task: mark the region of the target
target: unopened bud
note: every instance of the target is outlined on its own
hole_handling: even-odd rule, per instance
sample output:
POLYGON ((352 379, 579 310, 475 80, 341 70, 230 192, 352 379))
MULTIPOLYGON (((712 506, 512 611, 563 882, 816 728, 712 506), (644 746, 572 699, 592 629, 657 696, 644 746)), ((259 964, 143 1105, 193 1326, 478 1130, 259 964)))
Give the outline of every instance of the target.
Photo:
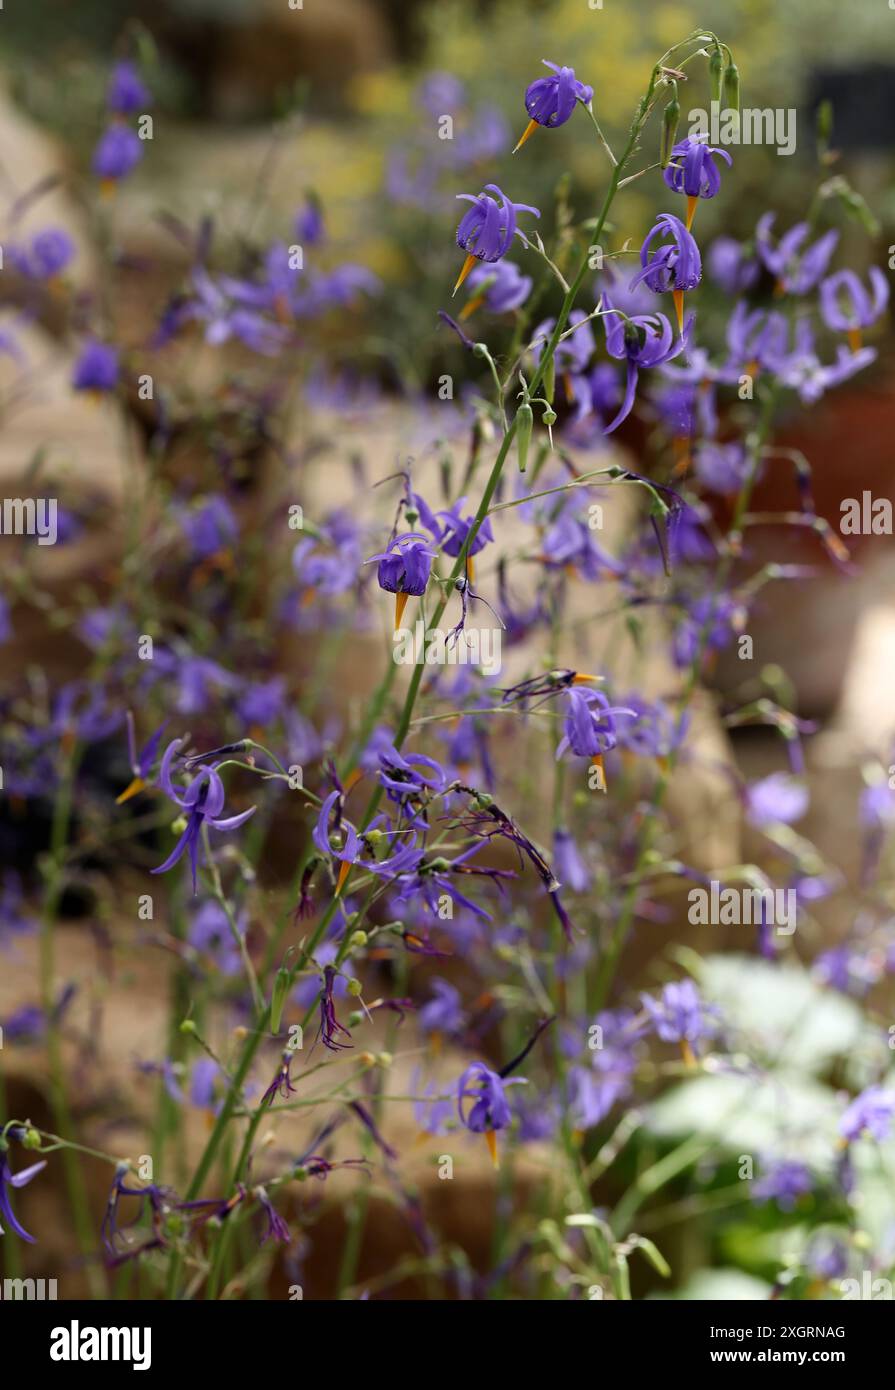
POLYGON ((524 473, 526 469, 530 442, 533 428, 533 413, 531 405, 526 401, 519 406, 516 416, 516 438, 517 454, 520 473, 524 473))
POLYGON ((660 152, 660 162, 663 169, 667 168, 671 159, 678 129, 681 109, 676 95, 667 105, 664 112, 660 152))
POLYGON ((290 973, 285 967, 281 967, 277 972, 273 986, 270 1009, 270 1031, 275 1034, 279 1032, 283 1009, 290 982, 290 973))
POLYGON ((721 98, 724 66, 723 58, 720 49, 715 48, 709 60, 710 94, 710 102, 720 102, 721 98))
POLYGON ((740 81, 739 70, 732 60, 725 69, 723 79, 723 101, 725 109, 733 111, 739 115, 740 109, 740 81))

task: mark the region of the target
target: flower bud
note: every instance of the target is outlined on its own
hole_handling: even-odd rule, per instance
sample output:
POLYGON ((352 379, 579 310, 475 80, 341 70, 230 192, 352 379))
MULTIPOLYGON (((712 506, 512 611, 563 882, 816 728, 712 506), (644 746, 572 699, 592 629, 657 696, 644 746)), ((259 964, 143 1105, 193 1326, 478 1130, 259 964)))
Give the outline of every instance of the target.
POLYGON ((545 425, 549 427, 555 423, 558 417, 556 413, 551 407, 543 411, 542 420, 545 425))
POLYGON ((721 98, 724 65, 721 50, 716 48, 713 51, 709 60, 710 94, 710 102, 720 102, 721 98))
POLYGON ((663 169, 667 168, 671 159, 678 129, 680 118, 680 104, 675 94, 664 110, 660 154, 660 162, 663 169))
POLYGON ((183 1020, 179 1026, 180 1033, 184 1035, 194 1035, 197 1031, 197 1027, 195 1021, 189 1018, 183 1020))
POLYGON ((362 948, 368 944, 368 936, 366 932, 362 930, 353 931, 350 941, 350 945, 355 948, 362 948))
POLYGON ((279 1032, 283 1009, 290 981, 290 973, 285 967, 281 967, 277 972, 274 982, 271 999, 270 1012, 270 1031, 275 1034, 279 1032))
POLYGON ((731 61, 724 70, 723 81, 723 101, 725 109, 735 111, 739 116, 740 108, 740 82, 739 71, 735 63, 731 61))
POLYGON ((555 390, 555 358, 551 357, 544 374, 543 383, 544 395, 548 402, 552 404, 553 402, 555 390))
POLYGON ((347 983, 347 992, 354 997, 358 997, 361 995, 363 986, 360 980, 355 977, 351 977, 347 983))
POLYGON ((41 1136, 37 1130, 30 1126, 25 1129, 20 1141, 23 1148, 30 1150, 36 1150, 40 1148, 41 1142, 41 1136))
POLYGON ((527 465, 528 453, 533 427, 533 413, 531 405, 527 402, 523 402, 518 408, 516 416, 516 439, 517 453, 520 473, 524 473, 527 465))

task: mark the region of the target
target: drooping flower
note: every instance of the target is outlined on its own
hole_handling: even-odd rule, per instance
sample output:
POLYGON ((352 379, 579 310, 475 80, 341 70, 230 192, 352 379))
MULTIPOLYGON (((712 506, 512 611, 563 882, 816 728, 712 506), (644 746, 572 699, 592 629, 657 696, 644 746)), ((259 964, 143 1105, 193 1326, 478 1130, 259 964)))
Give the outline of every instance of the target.
POLYGON ((525 94, 525 107, 530 119, 529 124, 512 153, 519 150, 539 126, 554 128, 566 123, 570 118, 578 101, 587 106, 593 98, 593 88, 576 79, 574 69, 542 60, 543 64, 551 70, 551 75, 535 79, 528 87, 525 94))
POLYGON ((701 259, 697 243, 680 219, 669 213, 661 213, 644 241, 640 250, 641 270, 635 274, 630 283, 632 289, 643 281, 656 293, 671 292, 675 302, 679 332, 683 333, 684 318, 683 303, 684 292, 691 290, 700 283, 702 272, 701 259), (653 244, 657 238, 667 242, 654 248, 653 244))
POLYGON ((810 798, 807 788, 787 773, 777 772, 749 786, 745 792, 747 820, 759 830, 774 825, 789 824, 801 818, 807 810, 810 798))
MULTIPOLYGON (((46 1160, 41 1160, 14 1174, 10 1166, 8 1140, 0 1137, 0 1217, 21 1239, 31 1244, 36 1243, 36 1239, 26 1231, 16 1217, 11 1205, 11 1196, 10 1189, 18 1189, 24 1187, 42 1170, 46 1167, 46 1160)), ((22 1131, 9 1131, 17 1137, 21 1137, 22 1131)), ((0 1235, 6 1234, 3 1224, 0 1222, 0 1235)))
POLYGON ((27 247, 11 245, 8 250, 10 262, 20 274, 33 281, 53 281, 70 264, 75 254, 75 245, 69 234, 62 228, 48 227, 35 234, 27 247))
POLYGON ((695 983, 689 979, 666 984, 658 999, 643 993, 641 999, 657 1036, 663 1041, 680 1043, 687 1061, 692 1060, 693 1045, 716 1036, 719 1028, 718 1010, 704 1001, 695 983))
POLYGON ((238 523, 231 507, 223 496, 212 494, 202 499, 198 506, 186 508, 178 515, 179 524, 189 545, 192 557, 197 561, 204 560, 230 546, 237 540, 239 533, 238 523))
POLYGON ((571 509, 566 509, 545 532, 541 541, 541 558, 548 568, 576 573, 585 579, 593 581, 603 577, 620 578, 624 572, 622 565, 600 546, 587 522, 575 515, 571 509))
POLYGON ((159 774, 159 785, 164 792, 187 817, 187 823, 174 849, 163 864, 151 870, 152 874, 160 874, 172 868, 187 853, 190 863, 193 891, 197 892, 198 853, 203 827, 207 826, 220 831, 230 831, 238 828, 252 816, 257 808, 253 807, 232 817, 222 818, 220 814, 224 807, 225 793, 223 783, 214 765, 200 767, 184 790, 175 787, 171 775, 174 761, 184 741, 178 737, 169 744, 162 759, 159 774))
POLYGON ((463 216, 457 228, 457 243, 468 255, 454 288, 454 295, 474 267, 477 260, 492 263, 499 261, 507 254, 516 235, 522 235, 517 228, 516 218, 519 211, 527 211, 540 218, 539 210, 529 205, 514 203, 506 197, 496 184, 488 184, 480 195, 457 195, 458 199, 468 201, 474 205, 463 216), (491 197, 490 193, 496 194, 497 198, 491 197))
POLYGON ((75 364, 72 379, 73 389, 97 393, 110 392, 115 389, 119 379, 119 355, 117 349, 110 345, 92 339, 85 344, 75 364))
POLYGON ((565 827, 558 826, 554 832, 553 847, 554 854, 553 861, 554 870, 562 886, 574 893, 585 893, 591 884, 591 876, 573 836, 565 827))
POLYGON ((528 297, 533 282, 531 277, 524 275, 515 262, 503 259, 490 266, 481 266, 472 271, 467 281, 472 296, 459 314, 460 321, 464 321, 483 304, 491 313, 505 313, 520 307, 528 297))
POLYGON ((770 1161, 752 1188, 751 1196, 754 1201, 776 1201, 782 1210, 789 1211, 793 1209, 799 1199, 813 1190, 815 1181, 810 1169, 803 1163, 797 1160, 783 1158, 770 1161))
POLYGON ((600 1030, 592 1036, 599 1039, 599 1045, 590 1049, 590 1066, 572 1066, 569 1071, 570 1104, 572 1120, 576 1128, 585 1130, 599 1124, 616 1103, 623 1100, 631 1093, 633 1075, 637 1066, 637 1047, 644 1033, 632 1010, 603 1010, 595 1016, 594 1025, 600 1030))
POLYGON ((557 749, 556 755, 557 759, 569 751, 576 756, 589 758, 599 765, 604 754, 616 746, 618 739, 617 718, 637 718, 637 712, 631 708, 611 705, 606 695, 601 690, 572 688, 566 692, 569 706, 564 723, 564 735, 557 749))
POLYGON ((719 236, 709 246, 706 257, 706 267, 709 275, 727 295, 739 295, 748 291, 757 283, 761 270, 761 266, 754 253, 733 237, 719 236))
POLYGON ((740 442, 721 443, 714 440, 705 440, 696 450, 694 470, 697 477, 711 491, 723 494, 732 494, 738 492, 747 476, 750 460, 744 444, 740 442))
POLYGON ((807 222, 799 222, 783 235, 775 247, 770 234, 777 215, 770 211, 761 217, 756 228, 756 246, 760 259, 775 276, 779 291, 798 295, 805 294, 817 284, 825 272, 839 239, 839 232, 831 229, 806 249, 805 244, 811 230, 807 222))
POLYGON ((370 557, 365 563, 378 562, 377 579, 380 588, 396 595, 394 623, 395 632, 400 626, 407 600, 411 595, 420 596, 425 592, 431 572, 432 562, 438 552, 428 548, 427 537, 420 533, 410 532, 392 538, 386 551, 370 557))
MULTIPOLYGON (((604 432, 608 434, 614 431, 629 415, 634 403, 640 369, 659 366, 674 358, 686 347, 693 318, 692 314, 676 337, 668 320, 663 314, 638 315, 626 319, 611 313, 604 320, 606 327, 606 347, 610 356, 627 363, 626 391, 620 409, 604 432)), ((604 296, 604 308, 612 309, 608 296, 604 296)))
POLYGON ((889 288, 888 281, 878 266, 872 266, 869 271, 870 291, 868 291, 853 271, 844 269, 826 278, 820 285, 820 309, 822 317, 829 328, 846 333, 853 351, 857 352, 861 346, 861 330, 869 326, 884 312, 889 300, 889 288))
POLYGON ((129 175, 143 157, 143 143, 135 132, 125 125, 117 123, 107 128, 94 150, 92 165, 93 172, 102 180, 105 187, 110 188, 129 175))
POLYGON ((498 1167, 496 1133, 509 1126, 513 1116, 504 1090, 512 1085, 526 1084, 525 1078, 505 1079, 482 1062, 477 1061, 470 1064, 460 1076, 457 1086, 457 1109, 462 1124, 471 1132, 485 1135, 494 1166, 498 1167))
POLYGON ((839 1132, 847 1143, 853 1142, 865 1134, 880 1143, 884 1142, 890 1134, 895 1116, 895 1089, 876 1084, 867 1088, 851 1102, 840 1119, 839 1132))
POLYGON ((419 1010, 417 1017, 424 1032, 449 1036, 459 1034, 465 1026, 466 1018, 459 991, 448 981, 436 976, 431 982, 432 996, 419 1010))
MULTIPOLYGON (((474 515, 461 515, 467 499, 462 497, 448 510, 437 514, 444 519, 442 534, 442 548, 445 554, 454 558, 459 556, 475 524, 476 519, 474 515)), ((486 517, 476 530, 466 552, 466 573, 470 582, 474 582, 474 570, 473 557, 483 549, 485 545, 494 541, 494 536, 490 518, 486 517)))
POLYGON ((110 75, 106 97, 106 104, 108 109, 118 115, 131 115, 145 110, 151 105, 152 99, 151 94, 143 82, 134 63, 127 61, 120 61, 114 67, 110 75))
POLYGON ((135 724, 132 712, 128 711, 126 715, 128 738, 128 745, 132 775, 132 780, 128 786, 116 799, 116 805, 122 804, 141 791, 149 784, 151 770, 157 753, 161 738, 168 721, 166 720, 155 730, 138 753, 136 746, 135 724))
POLYGON ((699 198, 713 198, 720 191, 721 177, 713 159, 718 154, 732 166, 732 158, 726 150, 710 146, 706 138, 692 135, 673 146, 671 161, 663 174, 664 181, 670 189, 687 196, 688 202, 686 229, 690 230, 699 198))

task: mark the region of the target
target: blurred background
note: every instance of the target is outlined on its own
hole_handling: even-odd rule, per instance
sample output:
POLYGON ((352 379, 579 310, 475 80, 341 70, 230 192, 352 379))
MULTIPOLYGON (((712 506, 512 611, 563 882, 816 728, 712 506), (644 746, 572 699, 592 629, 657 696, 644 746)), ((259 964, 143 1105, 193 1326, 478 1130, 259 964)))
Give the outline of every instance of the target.
MULTIPOLYGON (((85 316, 92 310, 91 269, 107 246, 108 227, 85 192, 110 64, 135 55, 154 97, 152 147, 114 205, 114 243, 119 289, 107 309, 116 341, 145 353, 162 309, 184 282, 202 218, 214 226, 218 267, 238 274, 272 240, 290 241, 297 206, 321 210, 321 264, 357 263, 378 277, 382 288, 344 314, 328 314, 308 328, 303 408, 342 414, 347 450, 357 446, 351 414, 375 400, 381 429, 380 474, 404 425, 382 427, 383 411, 402 422, 404 410, 431 398, 440 374, 466 372, 460 348, 438 323, 458 270, 456 195, 492 182, 543 212, 539 229, 548 244, 600 205, 606 161, 585 118, 532 141, 524 160, 509 153, 527 123, 522 97, 543 59, 570 64, 594 90, 594 105, 609 141, 617 148, 656 56, 700 23, 717 31, 736 53, 744 106, 796 109, 797 148, 786 158, 766 147, 732 148, 736 177, 698 211, 701 245, 722 234, 749 243, 762 212, 775 208, 778 232, 804 217, 820 182, 844 174, 856 196, 850 208, 829 199, 830 220, 841 232, 839 261, 862 273, 874 263, 888 274, 895 237, 895 11, 871 0, 702 0, 698 7, 658 0, 531 0, 413 3, 408 0, 266 0, 44 0, 26 6, 7 2, 0 25, 0 177, 10 200, 47 177, 60 221, 77 232, 82 250, 74 290, 85 316), (446 113, 454 122, 454 140, 433 143, 432 130, 446 113), (832 103, 832 132, 818 147, 818 113, 832 103)), ((834 945, 851 932, 863 845, 855 807, 869 772, 895 761, 895 568, 891 536, 852 537, 858 572, 845 576, 826 565, 810 584, 766 586, 749 626, 761 659, 745 688, 741 663, 720 664, 713 678, 722 701, 772 695, 816 727, 806 746, 811 808, 800 829, 842 875, 843 892, 816 908, 825 934, 811 949, 834 945)), ((888 318, 869 337, 879 356, 871 369, 814 407, 784 416, 776 441, 810 459, 818 511, 838 531, 843 497, 891 496, 895 479, 895 357, 888 318)), ((667 199, 657 176, 629 188, 608 235, 616 246, 629 236, 636 245, 667 199)), ((780 768, 780 738, 757 727, 730 731, 736 768, 747 782, 780 768)), ((37 659, 69 678, 81 659, 63 640, 21 623, 12 657, 20 670, 37 659)), ((95 486, 115 491, 101 464, 113 443, 62 402, 53 424, 58 438, 76 436, 96 466, 95 486)), ((753 535, 754 558, 818 563, 813 539, 770 527, 753 535)), ((685 1273, 715 1259, 768 1274, 761 1252, 743 1255, 734 1232, 720 1253, 698 1234, 681 1256, 685 1273)), ((701 334, 720 345, 730 297, 707 279, 700 291, 701 334)), ((756 509, 782 511, 795 505, 792 474, 770 469, 757 493, 756 509)), ((109 557, 89 550, 54 582, 94 584, 109 557)), ((62 317, 50 294, 36 312, 41 332, 67 351, 62 317)), ((631 422, 617 442, 637 462, 647 455, 649 424, 631 422)), ((27 974, 8 978, 0 1000, 8 1012, 27 995, 27 974)), ((24 287, 4 271, 0 302, 10 312, 23 304, 24 287)), ((263 386, 268 364, 235 351, 232 362, 263 386)), ((708 85, 700 72, 692 97, 683 83, 681 109, 706 105, 708 85)), ((22 465, 22 441, 2 451, 7 477, 22 465)), ((450 1217, 474 1245, 482 1234, 457 1210, 450 1217)), ((0 840, 8 864, 22 851, 18 833, 0 840)), ((178 365, 161 352, 151 362, 163 381, 178 365)), ((634 953, 627 979, 636 980, 652 944, 634 953)), ((718 804, 711 803, 711 825, 695 834, 706 839, 718 829, 718 804)), ((746 847, 759 863, 774 852, 757 842, 746 847)), ((499 349, 506 329, 495 322, 487 337, 499 349)), ((237 454, 248 480, 254 453, 237 454)), ((41 1103, 37 1085, 26 1102, 36 1115, 41 1103)), ((658 159, 658 149, 643 149, 644 166, 658 159)), ((142 406, 135 397, 131 413, 139 430, 142 406)), ((557 308, 547 291, 543 316, 557 308)))

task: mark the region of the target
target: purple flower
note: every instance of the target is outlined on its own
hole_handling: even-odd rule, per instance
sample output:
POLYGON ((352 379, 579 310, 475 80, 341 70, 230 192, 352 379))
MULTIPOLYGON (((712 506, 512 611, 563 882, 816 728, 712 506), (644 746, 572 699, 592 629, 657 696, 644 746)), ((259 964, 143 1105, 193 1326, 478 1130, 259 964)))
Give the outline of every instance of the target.
POLYGON ((618 578, 624 573, 623 566, 598 545, 590 526, 567 510, 563 512, 546 531, 541 542, 541 555, 547 567, 567 571, 572 568, 585 579, 593 581, 605 576, 618 578))
MULTIPOLYGON (((450 510, 440 512, 438 515, 444 519, 444 526, 442 532, 442 546, 444 553, 452 557, 459 556, 475 523, 475 517, 471 515, 461 516, 467 498, 461 497, 450 510)), ((467 561, 482 550, 486 544, 495 541, 490 519, 486 517, 478 528, 467 550, 467 561)))
POLYGON ((630 1010, 607 1010, 598 1014, 594 1021, 600 1030, 600 1046, 591 1050, 591 1066, 575 1066, 569 1069, 570 1096, 569 1101, 575 1127, 584 1130, 599 1124, 615 1104, 627 1097, 632 1090, 631 1079, 637 1065, 635 1048, 643 1034, 630 1010))
POLYGON ((751 1195, 754 1201, 776 1201, 782 1209, 788 1211, 794 1208, 799 1198, 811 1192, 814 1186, 813 1175, 806 1165, 796 1160, 776 1159, 768 1163, 764 1172, 753 1187, 751 1195))
POLYGON ((75 245, 68 233, 61 228, 49 227, 35 234, 29 247, 10 246, 9 250, 10 260, 19 273, 34 281, 49 281, 60 274, 75 256, 75 245))
POLYGON ((826 278, 820 285, 820 312, 828 328, 848 334, 852 348, 856 351, 860 346, 860 330, 871 325, 884 311, 889 301, 889 288, 887 279, 877 266, 872 266, 869 271, 871 291, 867 290, 852 270, 844 269, 826 278))
POLYGON ((728 236, 719 236, 711 243, 706 256, 706 264, 709 275, 728 296, 739 295, 751 289, 757 282, 761 268, 757 259, 742 243, 728 236))
POLYGON ((457 1089, 459 1117, 463 1125, 473 1133, 493 1132, 505 1128, 511 1123, 512 1115, 504 1090, 511 1085, 525 1084, 525 1078, 517 1078, 507 1081, 486 1066, 482 1061, 470 1063, 459 1079, 457 1089), (469 1107, 464 1112, 464 1103, 469 1107))
POLYGON ((885 829, 895 823, 895 793, 886 782, 878 782, 863 789, 860 796, 859 811, 861 825, 868 829, 875 830, 885 829))
POLYGON ((151 769, 157 753, 161 738, 168 721, 166 720, 156 729, 138 753, 136 746, 136 733, 133 715, 129 710, 126 715, 129 751, 132 780, 128 786, 116 799, 116 805, 123 804, 147 786, 150 780, 151 769))
POLYGON ((643 281, 656 293, 693 290, 700 281, 702 272, 700 253, 696 241, 680 219, 669 213, 661 213, 644 241, 640 250, 641 270, 629 281, 631 289, 643 281), (653 242, 657 239, 670 239, 670 244, 653 247, 653 242))
POLYGON ((24 895, 20 876, 15 869, 6 869, 3 874, 2 887, 0 891, 0 949, 6 949, 14 937, 30 934, 35 925, 24 909, 24 895))
MULTIPOLYGON (((606 434, 613 432, 629 415, 634 403, 640 369, 659 366, 674 358, 686 347, 692 320, 692 315, 676 339, 668 319, 663 314, 639 315, 625 319, 611 312, 604 321, 606 326, 606 345, 609 355, 628 364, 625 395, 618 413, 605 430, 606 434)), ((608 296, 604 296, 604 309, 613 309, 608 296)))
POLYGON ((635 710, 625 707, 612 707, 604 692, 597 690, 573 688, 566 691, 569 707, 564 724, 564 735, 557 749, 556 758, 560 758, 565 752, 570 751, 576 756, 598 759, 606 752, 615 747, 618 740, 617 717, 637 717, 635 710))
POLYGON ((206 323, 205 341, 212 346, 219 346, 233 338, 260 355, 275 356, 289 336, 285 325, 272 323, 257 306, 243 301, 252 300, 260 302, 262 308, 268 307, 270 291, 259 292, 256 286, 245 286, 242 282, 226 278, 215 281, 201 266, 193 270, 194 298, 189 301, 184 312, 185 317, 206 323))
POLYGON ((204 559, 235 543, 239 533, 238 524, 232 510, 224 498, 213 494, 204 499, 199 508, 184 510, 179 517, 179 523, 190 547, 193 557, 198 560, 204 559))
POLYGON ((639 755, 665 759, 684 742, 690 723, 689 712, 683 711, 679 716, 661 700, 651 702, 636 694, 631 694, 626 699, 626 705, 635 711, 636 719, 619 730, 619 746, 639 755))
POLYGON ((508 260, 500 260, 490 267, 480 266, 473 270, 468 279, 468 283, 472 296, 461 312, 460 320, 467 319, 482 303, 491 313, 505 313, 520 307, 528 297, 533 282, 531 278, 522 274, 517 264, 508 260))
POLYGON ((322 208, 318 199, 313 194, 307 194, 303 206, 297 211, 294 221, 294 230, 299 243, 305 246, 316 246, 323 241, 325 229, 322 208))
POLYGON ((460 1033, 465 1025, 466 1019, 459 991, 446 980, 436 977, 431 982, 433 997, 419 1009, 418 1016, 420 1026, 425 1032, 452 1035, 460 1033))
POLYGON ((572 893, 582 893, 587 891, 591 883, 591 876, 571 833, 563 827, 557 827, 554 833, 553 844, 554 855, 553 860, 554 871, 562 886, 572 893))
POLYGON ((854 1099, 842 1116, 839 1125, 839 1132, 849 1144, 865 1134, 881 1143, 888 1138, 895 1115, 895 1088, 887 1088, 877 1084, 867 1088, 854 1099))
POLYGON ((662 990, 658 1000, 647 994, 641 994, 642 1002, 647 1011, 657 1035, 662 1041, 671 1042, 692 1043, 715 1036, 718 1030, 717 1009, 706 1004, 693 981, 687 979, 667 984, 662 990))
POLYGON ((286 692, 286 682, 283 676, 274 676, 267 680, 248 682, 239 698, 237 707, 240 718, 248 725, 258 728, 265 728, 283 715, 286 692))
POLYGON ((673 653, 675 662, 679 669, 684 669, 693 664, 700 652, 720 651, 727 645, 741 626, 744 619, 742 607, 730 597, 721 594, 712 596, 703 596, 690 603, 682 620, 675 630, 673 642, 673 653))
POLYGON ((537 125, 554 128, 567 122, 573 113, 577 103, 589 104, 593 96, 593 88, 577 80, 573 69, 542 60, 543 64, 552 70, 550 76, 535 79, 528 87, 525 94, 525 107, 530 119, 529 125, 513 151, 515 153, 530 137, 537 125))
POLYGON ((516 225, 516 216, 519 211, 527 211, 540 218, 540 211, 528 205, 512 203, 495 184, 488 184, 480 195, 457 195, 458 199, 468 201, 473 205, 460 221, 457 231, 457 244, 467 252, 467 258, 454 289, 454 294, 474 267, 476 260, 493 263, 505 257, 517 233, 524 240, 516 225), (496 194, 500 201, 490 196, 488 190, 496 194))
POLYGON ((164 863, 150 871, 156 875, 170 870, 187 852, 190 862, 193 891, 197 892, 198 851, 202 830, 205 825, 220 831, 234 830, 246 822, 255 812, 255 807, 229 818, 221 818, 220 814, 224 807, 225 793, 223 783, 214 765, 201 767, 184 790, 176 788, 171 777, 173 762, 181 747, 183 740, 178 737, 169 744, 162 759, 159 775, 159 785, 164 792, 187 817, 187 823, 176 846, 164 863))
POLYGON ((143 155, 143 144, 135 132, 125 125, 117 123, 109 127, 103 134, 94 151, 92 162, 93 172, 107 184, 113 184, 128 176, 140 161, 143 155))
POLYGON ((699 198, 713 198, 719 191, 722 180, 714 161, 714 156, 719 155, 732 166, 732 158, 725 150, 709 146, 705 137, 693 135, 673 146, 672 160, 663 175, 666 185, 675 192, 685 194, 688 200, 687 230, 691 225, 699 198))
MULTIPOLYGON (((235 940, 226 912, 214 899, 208 899, 199 906, 188 929, 187 940, 195 951, 209 955, 217 968, 224 976, 234 976, 240 973, 242 962, 239 945, 235 940)), ((245 937, 245 920, 242 916, 236 923, 241 937, 245 937)))
POLYGON ((738 492, 744 482, 749 466, 749 459, 744 445, 740 442, 722 443, 710 439, 698 446, 695 457, 695 474, 710 491, 726 495, 738 492))
POLYGON ((96 340, 91 340, 84 345, 74 367, 72 385, 74 389, 95 392, 109 392, 115 389, 119 379, 119 355, 116 348, 96 340))
POLYGON ((399 629, 407 598, 412 595, 419 596, 425 592, 431 572, 432 562, 438 552, 427 548, 427 537, 420 533, 411 532, 392 538, 386 551, 370 557, 365 563, 378 562, 377 578, 380 589, 396 594, 395 619, 395 630, 399 629))
POLYGON ((151 105, 151 95, 142 81, 135 65, 129 61, 122 61, 115 65, 110 75, 106 97, 107 109, 119 115, 130 115, 144 110, 151 105))
POLYGON ((839 239, 838 231, 832 230, 823 235, 810 247, 803 249, 806 240, 810 233, 809 225, 804 222, 798 223, 784 235, 775 247, 771 240, 771 230, 777 214, 770 212, 760 218, 756 228, 756 245, 759 256, 764 264, 776 277, 779 288, 783 291, 794 294, 804 294, 815 286, 824 274, 839 239))
POLYGON ((746 791, 746 815, 751 825, 759 829, 764 829, 772 825, 789 824, 801 818, 807 810, 810 798, 808 790, 788 774, 780 772, 772 774, 751 785, 746 791))
MULTIPOLYGON (((25 1187, 46 1165, 46 1159, 33 1164, 16 1174, 12 1173, 9 1158, 8 1141, 0 1136, 0 1216, 22 1240, 32 1244, 37 1242, 21 1225, 12 1210, 10 1189, 25 1187)), ((3 1227, 0 1223, 0 1235, 6 1234, 3 1227)), ((17 1137, 22 1133, 16 1130, 17 1137)))

